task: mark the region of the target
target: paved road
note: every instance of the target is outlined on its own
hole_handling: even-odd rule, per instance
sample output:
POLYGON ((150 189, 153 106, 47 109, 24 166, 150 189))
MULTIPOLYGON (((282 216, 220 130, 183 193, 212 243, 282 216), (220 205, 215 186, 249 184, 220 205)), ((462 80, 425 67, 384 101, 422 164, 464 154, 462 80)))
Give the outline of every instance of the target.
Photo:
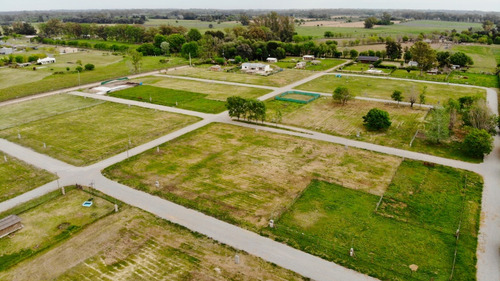
MULTIPOLYGON (((58 172, 60 185, 67 185, 77 183, 88 185, 93 181, 96 188, 131 205, 141 208, 206 235, 216 240, 255 255, 316 280, 375 280, 370 277, 310 255, 256 234, 170 202, 119 184, 103 177, 100 172, 103 168, 145 151, 184 134, 213 122, 223 122, 253 128, 331 142, 418 160, 426 161, 474 171, 484 176, 485 182, 483 197, 483 211, 478 250, 478 280, 500 280, 499 262, 500 234, 500 222, 498 218, 500 197, 498 185, 500 181, 500 139, 496 138, 496 150, 481 164, 474 164, 408 151, 356 141, 287 126, 280 127, 298 130, 303 133, 247 124, 230 120, 226 113, 215 115, 202 114, 183 110, 182 114, 191 114, 204 118, 204 120, 132 149, 90 166, 79 168, 66 164, 4 140, 0 140, 0 149, 27 162, 54 172, 58 172)), ((0 212, 18 204, 37 197, 57 188, 57 180, 0 204, 0 212)), ((326 74, 322 72, 282 88, 277 88, 271 93, 259 98, 264 100, 284 91, 290 90, 299 85, 326 74)), ((496 103, 496 90, 488 89, 488 101, 491 107, 496 103)), ((121 103, 150 107, 149 103, 120 100, 121 103)), ((174 108, 158 106, 154 108, 173 112, 174 108)), ((425 83, 429 81, 415 81, 425 83)))

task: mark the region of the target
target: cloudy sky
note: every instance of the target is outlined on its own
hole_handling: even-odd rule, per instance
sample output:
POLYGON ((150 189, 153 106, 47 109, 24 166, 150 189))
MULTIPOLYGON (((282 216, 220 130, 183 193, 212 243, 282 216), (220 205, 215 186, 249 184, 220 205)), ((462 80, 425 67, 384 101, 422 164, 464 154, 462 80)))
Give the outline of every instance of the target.
POLYGON ((500 0, 476 0, 476 1, 464 0, 357 0, 342 1, 336 0, 253 0, 249 1, 233 0, 120 0, 79 0, 75 1, 67 0, 1 0, 0 11, 42 10, 59 9, 118 9, 141 8, 205 8, 228 9, 294 9, 327 8, 359 8, 382 9, 426 9, 467 10, 494 11, 500 11, 500 0))

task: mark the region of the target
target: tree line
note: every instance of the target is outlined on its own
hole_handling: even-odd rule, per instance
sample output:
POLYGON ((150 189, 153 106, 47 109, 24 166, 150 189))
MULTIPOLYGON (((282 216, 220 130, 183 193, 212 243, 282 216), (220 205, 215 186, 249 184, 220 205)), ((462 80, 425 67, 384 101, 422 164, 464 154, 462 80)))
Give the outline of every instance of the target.
POLYGON ((264 122, 266 118, 266 107, 264 102, 254 99, 245 99, 238 96, 233 96, 228 98, 227 97, 226 108, 228 109, 230 117, 239 119, 241 118, 245 119, 249 121, 259 121, 264 122))

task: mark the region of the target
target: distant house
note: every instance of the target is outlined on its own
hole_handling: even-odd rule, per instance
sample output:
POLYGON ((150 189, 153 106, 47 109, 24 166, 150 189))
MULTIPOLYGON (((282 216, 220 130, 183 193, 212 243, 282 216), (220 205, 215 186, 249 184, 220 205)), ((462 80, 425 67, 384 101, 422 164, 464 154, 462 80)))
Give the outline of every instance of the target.
POLYGON ((56 59, 54 58, 46 57, 48 58, 38 59, 37 62, 39 64, 48 64, 55 63, 56 61, 56 59))
POLYGON ((212 65, 214 66, 210 66, 209 70, 212 71, 218 72, 222 70, 221 66, 219 65, 212 65))
POLYGON ((315 56, 313 55, 304 55, 303 58, 303 60, 310 61, 311 61, 315 59, 315 56))
POLYGON ((4 237, 22 228, 23 228, 23 226, 19 217, 15 215, 10 215, 0 220, 0 238, 4 237))
POLYGON ((297 63, 295 68, 300 69, 305 69, 307 64, 305 61, 301 61, 303 62, 299 62, 297 63))
POLYGON ((60 47, 59 49, 58 47, 58 51, 60 54, 77 53, 78 51, 78 49, 77 48, 65 47, 60 47))
POLYGON ((360 56, 356 59, 360 62, 363 63, 373 63, 379 60, 379 57, 375 56, 360 56))
POLYGON ((266 64, 258 63, 243 63, 241 69, 242 71, 249 72, 269 72, 272 70, 270 66, 266 64))
POLYGON ((277 63, 278 61, 278 59, 276 58, 269 57, 268 59, 267 57, 267 62, 270 63, 277 63))
POLYGON ((453 70, 460 70, 461 68, 461 66, 459 65, 452 65, 451 68, 453 70))
POLYGON ((0 54, 7 55, 12 54, 13 52, 13 48, 2 47, 1 49, 0 47, 0 54))
POLYGON ((414 61, 409 61, 408 65, 411 67, 418 67, 418 62, 414 61))
POLYGON ((437 68, 434 68, 429 70, 428 69, 427 74, 432 75, 437 75, 439 72, 437 68))

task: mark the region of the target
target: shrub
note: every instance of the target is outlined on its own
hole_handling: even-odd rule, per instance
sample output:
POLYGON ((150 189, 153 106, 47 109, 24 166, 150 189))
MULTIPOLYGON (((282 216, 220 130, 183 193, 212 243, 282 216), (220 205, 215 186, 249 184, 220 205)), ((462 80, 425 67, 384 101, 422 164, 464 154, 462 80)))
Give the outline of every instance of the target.
POLYGON ((465 153, 473 157, 481 158, 488 154, 492 151, 493 147, 493 138, 485 129, 480 129, 472 128, 465 138, 463 142, 463 148, 465 153))
POLYGON ((92 70, 95 68, 95 65, 91 64, 86 64, 85 66, 85 70, 91 71, 92 70))
POLYGON ((74 69, 78 72, 82 72, 83 70, 84 69, 80 66, 78 66, 74 69))
POLYGON ((372 131, 386 129, 393 123, 390 120, 388 112, 386 111, 375 108, 373 108, 366 115, 362 117, 364 121, 363 122, 367 129, 372 131))

